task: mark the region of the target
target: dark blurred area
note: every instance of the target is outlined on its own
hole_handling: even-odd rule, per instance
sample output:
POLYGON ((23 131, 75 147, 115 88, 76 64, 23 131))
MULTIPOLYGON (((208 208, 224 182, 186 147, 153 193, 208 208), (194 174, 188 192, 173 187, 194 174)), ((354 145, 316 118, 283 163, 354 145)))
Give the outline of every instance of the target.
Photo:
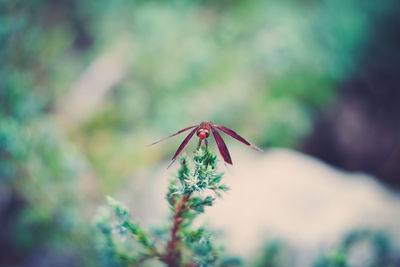
POLYGON ((400 29, 400 2, 395 2, 391 8, 384 14, 375 19, 362 56, 355 70, 337 88, 338 92, 337 101, 328 111, 324 112, 317 120, 313 132, 303 141, 300 150, 319 158, 333 165, 346 170, 364 172, 372 174, 388 185, 400 189, 400 92, 399 88, 400 80, 400 69, 399 65, 400 59, 400 37, 398 29, 400 29))

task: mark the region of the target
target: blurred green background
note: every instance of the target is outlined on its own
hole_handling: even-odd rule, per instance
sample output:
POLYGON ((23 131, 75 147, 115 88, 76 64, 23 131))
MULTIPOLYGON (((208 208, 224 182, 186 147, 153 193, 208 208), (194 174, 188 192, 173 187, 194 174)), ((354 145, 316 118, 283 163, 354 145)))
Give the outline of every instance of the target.
POLYGON ((325 1, 302 0, 292 1, 257 0, 237 1, 198 1, 48 0, 25 1, 1 0, 0 5, 0 217, 1 225, 0 248, 2 254, 0 263, 4 266, 98 266, 92 218, 98 205, 104 202, 104 195, 115 193, 124 181, 135 178, 135 173, 170 157, 179 139, 150 150, 146 144, 187 126, 210 120, 234 129, 262 148, 277 146, 295 148, 312 130, 316 117, 335 103, 337 86, 354 72, 361 57, 375 21, 389 11, 394 1, 365 1, 347 0, 325 1))

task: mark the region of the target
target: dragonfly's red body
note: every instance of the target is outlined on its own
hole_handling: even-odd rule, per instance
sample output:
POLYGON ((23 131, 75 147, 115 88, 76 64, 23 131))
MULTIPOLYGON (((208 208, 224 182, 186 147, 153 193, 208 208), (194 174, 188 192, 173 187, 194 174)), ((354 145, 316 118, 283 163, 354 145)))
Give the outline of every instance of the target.
POLYGON ((183 141, 174 155, 169 166, 172 164, 183 150, 195 133, 199 138, 199 142, 198 146, 199 148, 203 140, 204 140, 206 147, 209 145, 207 139, 212 131, 220 153, 226 163, 233 164, 227 147, 221 136, 218 131, 219 130, 227 134, 248 146, 256 150, 262 151, 259 148, 253 145, 242 137, 232 130, 223 126, 215 125, 210 122, 202 122, 198 125, 194 125, 183 129, 171 135, 153 143, 151 145, 155 144, 186 131, 192 129, 192 130, 183 141))

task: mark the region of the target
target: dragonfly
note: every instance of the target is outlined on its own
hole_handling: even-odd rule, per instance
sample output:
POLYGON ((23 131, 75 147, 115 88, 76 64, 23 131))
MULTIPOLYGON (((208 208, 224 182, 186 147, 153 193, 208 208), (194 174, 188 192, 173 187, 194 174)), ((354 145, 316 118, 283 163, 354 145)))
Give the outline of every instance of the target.
POLYGON ((203 141, 204 141, 206 148, 208 147, 208 142, 207 138, 209 137, 211 132, 212 132, 214 138, 224 162, 231 165, 233 164, 230 154, 226 145, 222 137, 218 131, 220 131, 228 135, 244 144, 253 149, 258 151, 262 151, 261 149, 246 140, 234 131, 226 127, 218 125, 214 125, 211 121, 209 122, 201 122, 200 124, 187 127, 177 132, 157 141, 156 141, 149 145, 150 146, 164 141, 169 138, 173 137, 189 130, 191 130, 190 132, 183 141, 174 155, 168 167, 169 168, 175 161, 195 134, 199 137, 199 141, 197 149, 199 149, 203 141))

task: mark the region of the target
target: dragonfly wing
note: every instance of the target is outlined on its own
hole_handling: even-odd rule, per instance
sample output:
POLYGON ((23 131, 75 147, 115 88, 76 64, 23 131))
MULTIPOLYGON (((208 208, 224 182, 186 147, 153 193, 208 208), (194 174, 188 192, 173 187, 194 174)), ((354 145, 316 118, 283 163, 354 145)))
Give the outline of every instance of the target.
POLYGON ((254 145, 249 142, 239 135, 234 131, 226 127, 217 125, 212 125, 216 128, 227 134, 232 137, 250 147, 256 150, 261 151, 262 151, 261 149, 254 145))
POLYGON ((198 127, 198 125, 195 125, 188 127, 181 130, 175 133, 164 138, 154 142, 148 145, 149 146, 156 144, 165 140, 171 137, 175 136, 179 134, 195 127, 198 127))
POLYGON ((173 157, 170 164, 169 164, 168 168, 170 167, 179 155, 183 150, 196 131, 197 131, 199 127, 197 127, 191 131, 181 144, 173 157))
POLYGON ((218 132, 214 127, 211 127, 215 141, 216 141, 219 151, 225 162, 232 165, 232 161, 227 147, 221 136, 218 132))

